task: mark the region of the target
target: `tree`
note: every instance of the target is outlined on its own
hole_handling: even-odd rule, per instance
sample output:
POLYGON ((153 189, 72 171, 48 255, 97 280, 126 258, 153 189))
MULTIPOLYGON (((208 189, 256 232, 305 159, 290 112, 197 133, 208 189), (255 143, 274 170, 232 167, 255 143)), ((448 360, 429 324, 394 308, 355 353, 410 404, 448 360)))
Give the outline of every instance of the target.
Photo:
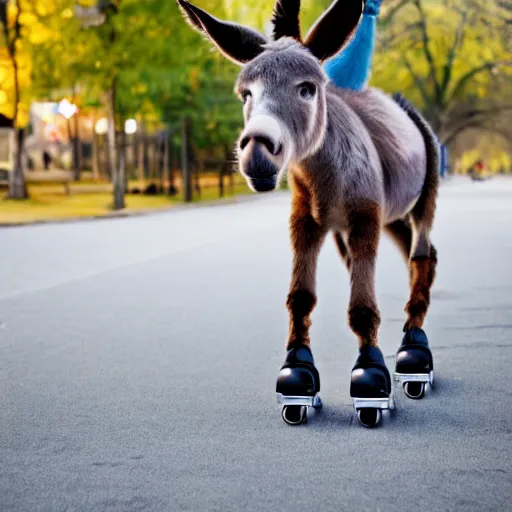
MULTIPOLYGON (((31 34, 40 34, 38 27, 44 27, 44 38, 39 35, 37 44, 32 44, 29 49, 29 53, 33 71, 31 81, 31 97, 39 99, 49 99, 53 101, 59 101, 66 99, 80 108, 84 106, 83 95, 78 85, 80 75, 74 65, 80 53, 75 36, 80 29, 80 22, 74 15, 74 0, 54 0, 53 4, 48 3, 42 8, 35 8, 32 14, 37 23, 31 30, 31 34)), ((73 116, 73 123, 67 118, 69 140, 71 144, 74 175, 75 180, 80 180, 80 149, 78 113, 73 116)))
POLYGON ((47 93, 50 87, 63 86, 55 71, 58 67, 49 67, 49 72, 45 73, 40 67, 42 59, 37 60, 36 56, 45 48, 52 49, 47 51, 48 64, 62 42, 61 27, 70 25, 73 13, 70 8, 73 0, 0 0, 0 74, 1 79, 0 88, 4 101, 0 103, 0 112, 13 119, 15 134, 15 159, 13 172, 10 173, 9 190, 9 197, 13 199, 22 199, 29 196, 24 181, 23 160, 25 129, 29 121, 29 109, 32 99, 47 93))
POLYGON ((389 91, 400 91, 423 109, 424 113, 443 143, 450 144, 460 133, 469 128, 491 128, 494 122, 503 112, 512 108, 512 103, 506 97, 505 91, 510 88, 512 76, 512 56, 510 52, 510 26, 506 9, 498 1, 470 0, 394 0, 383 4, 372 83, 389 91))
MULTIPOLYGON (((114 184, 114 209, 124 208, 125 181, 123 163, 119 158, 115 134, 116 124, 122 132, 125 115, 134 115, 149 103, 164 118, 169 111, 169 103, 174 92, 179 97, 179 84, 188 70, 186 63, 198 50, 192 45, 186 44, 181 38, 187 28, 182 21, 175 3, 162 0, 149 0, 143 3, 137 0, 118 0, 114 2, 99 2, 95 8, 104 14, 104 19, 85 31, 80 37, 87 36, 85 53, 79 63, 82 73, 81 81, 99 92, 109 91, 103 96, 109 112, 109 141, 111 174, 114 184)), ((188 42, 190 35, 183 38, 188 42)))
POLYGON ((23 169, 22 156, 24 137, 24 131, 19 120, 21 96, 19 43, 22 38, 21 25, 20 19, 23 12, 20 5, 20 0, 16 0, 8 4, 7 2, 0 2, 0 20, 2 32, 4 40, 4 50, 9 64, 12 84, 11 90, 12 94, 10 116, 13 120, 13 126, 15 133, 15 153, 14 167, 11 173, 9 173, 9 198, 14 199, 23 199, 28 197, 27 191, 24 180, 23 169))

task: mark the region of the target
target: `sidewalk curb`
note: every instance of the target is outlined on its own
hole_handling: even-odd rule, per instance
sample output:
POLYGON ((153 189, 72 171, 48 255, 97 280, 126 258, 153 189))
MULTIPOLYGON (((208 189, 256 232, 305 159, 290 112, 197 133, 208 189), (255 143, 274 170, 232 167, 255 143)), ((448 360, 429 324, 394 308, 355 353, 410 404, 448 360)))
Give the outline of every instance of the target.
MULTIPOLYGON (((143 210, 125 210, 108 212, 103 214, 87 216, 72 217, 61 219, 51 219, 33 220, 9 223, 5 222, 0 222, 0 229, 32 226, 50 224, 64 224, 86 222, 134 217, 140 217, 175 212, 185 211, 191 209, 218 207, 222 206, 233 205, 264 199, 269 197, 268 193, 260 194, 255 193, 251 194, 244 194, 233 197, 201 202, 195 203, 186 203, 171 207, 143 210)), ((279 190, 272 193, 286 193, 286 191, 279 190)))

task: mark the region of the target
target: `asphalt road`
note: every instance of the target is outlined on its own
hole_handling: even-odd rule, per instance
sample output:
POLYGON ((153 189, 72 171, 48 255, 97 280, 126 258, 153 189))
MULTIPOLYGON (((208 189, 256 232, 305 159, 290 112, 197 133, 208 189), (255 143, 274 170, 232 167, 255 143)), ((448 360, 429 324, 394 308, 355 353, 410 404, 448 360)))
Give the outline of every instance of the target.
MULTIPOLYGON (((277 193, 237 205, 192 209, 145 217, 4 229, 0 231, 0 508, 1 512, 144 511, 295 511, 512 511, 512 180, 498 179, 477 184, 460 178, 443 184, 434 236, 441 260, 426 329, 435 355, 436 387, 423 401, 411 401, 397 388, 397 411, 374 430, 363 429, 355 419, 349 395, 350 370, 357 355, 357 344, 346 324, 349 281, 330 238, 322 253, 319 268, 319 303, 313 317, 312 346, 322 379, 323 412, 311 415, 308 425, 292 428, 283 423, 275 397, 275 380, 283 358, 287 325, 286 298, 291 262, 287 230, 289 194, 277 193)), ((380 251, 377 288, 382 315, 381 344, 390 368, 402 335, 407 288, 405 267, 392 243, 383 240, 380 251)))

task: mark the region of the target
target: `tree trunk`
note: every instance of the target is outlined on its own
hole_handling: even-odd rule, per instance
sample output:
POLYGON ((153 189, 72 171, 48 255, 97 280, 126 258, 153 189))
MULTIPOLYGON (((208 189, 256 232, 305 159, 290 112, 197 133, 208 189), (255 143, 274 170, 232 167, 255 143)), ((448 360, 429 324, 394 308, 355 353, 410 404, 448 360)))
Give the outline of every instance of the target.
POLYGON ((171 138, 169 141, 170 147, 169 145, 168 179, 168 195, 175 195, 177 192, 174 182, 174 174, 176 155, 175 147, 171 138))
POLYGON ((144 139, 145 135, 144 135, 143 126, 138 138, 138 164, 137 162, 138 172, 139 186, 142 192, 144 188, 144 177, 145 179, 144 170, 144 139))
POLYGON ((186 118, 183 118, 181 125, 181 162, 182 178, 184 189, 184 198, 186 202, 192 201, 192 175, 191 170, 189 165, 188 146, 188 123, 186 118))
POLYGON ((153 139, 150 144, 149 147, 149 161, 150 175, 153 183, 156 178, 158 173, 157 164, 157 142, 153 139))
POLYGON ((117 145, 115 123, 115 112, 116 90, 116 80, 114 79, 111 87, 108 93, 108 146, 110 173, 113 183, 114 188, 113 199, 113 206, 114 210, 125 209, 125 197, 124 199, 125 189, 124 170, 123 166, 118 165, 117 156, 117 145))
POLYGON ((80 181, 81 163, 81 147, 79 133, 79 125, 78 112, 74 116, 74 135, 72 139, 73 155, 74 181, 80 181))
POLYGON ((219 172, 219 196, 221 199, 224 195, 224 179, 223 181, 224 173, 224 168, 222 163, 219 172))
POLYGON ((196 193, 198 197, 201 197, 201 174, 203 173, 204 167, 204 161, 202 157, 198 160, 198 164, 194 166, 195 168, 195 182, 194 186, 196 193))
POLYGON ((15 133, 14 158, 14 168, 9 174, 9 193, 8 195, 9 199, 26 199, 29 197, 23 174, 23 158, 22 160, 25 134, 24 129, 18 129, 15 133))
POLYGON ((161 193, 165 193, 165 182, 167 177, 166 175, 168 171, 169 165, 169 136, 166 132, 163 144, 163 154, 161 170, 161 193))
MULTIPOLYGON (((15 106, 13 120, 13 125, 15 132, 15 137, 14 152, 15 156, 14 163, 14 169, 11 171, 9 179, 9 192, 8 197, 11 199, 25 199, 29 197, 24 178, 23 167, 23 159, 24 139, 25 133, 23 129, 19 129, 18 124, 18 107, 20 100, 19 80, 18 71, 18 65, 15 53, 15 45, 13 42, 12 47, 9 53, 11 58, 14 72, 14 96, 15 106)), ((15 31, 19 31, 19 26, 17 23, 15 31)), ((7 30, 5 27, 6 35, 6 43, 7 41, 7 30)), ((18 17, 20 12, 18 3, 18 17)))
POLYGON ((93 180, 98 181, 100 177, 99 169, 100 165, 99 160, 98 134, 93 130, 93 147, 92 160, 92 164, 93 180))
MULTIPOLYGON (((119 175, 123 182, 123 192, 125 195, 128 190, 128 184, 127 161, 127 138, 124 129, 121 132, 121 144, 119 160, 119 175)), ((124 126, 124 123, 121 123, 121 126, 124 126)))
POLYGON ((67 125, 68 139, 71 147, 72 161, 73 177, 74 181, 79 181, 80 175, 78 167, 77 156, 77 149, 75 141, 75 137, 73 135, 71 125, 71 118, 66 118, 67 125))
POLYGON ((143 170, 145 179, 151 180, 150 156, 150 141, 147 132, 144 132, 143 151, 143 170))

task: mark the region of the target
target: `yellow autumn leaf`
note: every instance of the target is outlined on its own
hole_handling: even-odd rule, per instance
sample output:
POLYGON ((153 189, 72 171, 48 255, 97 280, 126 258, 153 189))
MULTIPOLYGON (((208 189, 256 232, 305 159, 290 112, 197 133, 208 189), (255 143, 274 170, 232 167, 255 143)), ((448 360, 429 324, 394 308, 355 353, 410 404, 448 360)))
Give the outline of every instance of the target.
POLYGON ((27 107, 24 103, 20 103, 18 106, 18 114, 17 121, 18 127, 23 128, 24 128, 29 124, 30 118, 29 107, 27 107))
POLYGON ((198 90, 199 86, 199 71, 200 71, 198 67, 195 67, 191 70, 189 79, 190 85, 191 87, 194 92, 198 90))

